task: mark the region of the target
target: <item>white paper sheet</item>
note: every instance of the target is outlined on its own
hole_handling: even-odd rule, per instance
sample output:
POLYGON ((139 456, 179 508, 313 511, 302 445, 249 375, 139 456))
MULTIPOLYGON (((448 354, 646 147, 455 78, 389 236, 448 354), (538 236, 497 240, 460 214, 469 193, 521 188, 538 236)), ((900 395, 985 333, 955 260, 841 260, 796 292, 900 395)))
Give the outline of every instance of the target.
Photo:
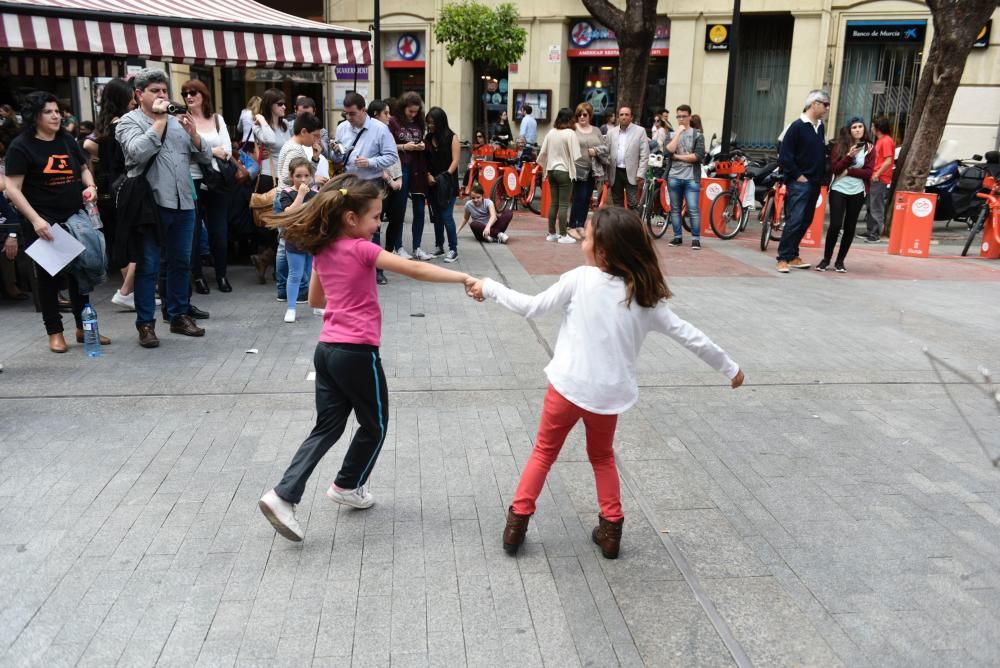
POLYGON ((47 241, 39 238, 24 250, 30 257, 53 277, 84 251, 84 246, 59 225, 52 225, 50 229, 54 241, 47 241))

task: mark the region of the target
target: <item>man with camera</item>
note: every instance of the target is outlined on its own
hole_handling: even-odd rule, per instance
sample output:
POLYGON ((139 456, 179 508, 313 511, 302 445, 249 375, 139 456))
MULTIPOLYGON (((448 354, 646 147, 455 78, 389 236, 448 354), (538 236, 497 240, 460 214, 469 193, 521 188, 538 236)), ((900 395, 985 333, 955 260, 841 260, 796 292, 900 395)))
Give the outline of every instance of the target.
POLYGON ((129 178, 145 175, 155 205, 158 221, 132 222, 131 234, 138 234, 134 294, 140 345, 148 349, 160 344, 155 332, 155 286, 160 267, 161 244, 166 260, 166 294, 162 294, 171 332, 188 336, 204 336, 205 330, 197 326, 190 313, 190 262, 196 208, 190 175, 190 157, 203 164, 211 163, 212 153, 198 133, 193 119, 184 107, 168 100, 168 77, 162 70, 142 69, 133 77, 138 107, 121 118, 116 128, 116 138, 124 151, 129 178))

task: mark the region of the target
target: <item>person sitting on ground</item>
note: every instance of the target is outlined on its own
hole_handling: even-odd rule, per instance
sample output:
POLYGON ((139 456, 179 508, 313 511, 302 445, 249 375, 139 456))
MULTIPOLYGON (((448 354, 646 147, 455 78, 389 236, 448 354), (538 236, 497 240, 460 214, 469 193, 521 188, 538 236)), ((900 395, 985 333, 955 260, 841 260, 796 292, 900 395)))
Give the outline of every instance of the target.
POLYGON ((464 210, 464 218, 459 228, 459 233, 468 223, 477 241, 483 242, 506 244, 509 238, 506 231, 512 219, 513 211, 505 210, 498 215, 492 200, 484 197, 484 189, 478 182, 472 185, 470 200, 466 202, 464 210))

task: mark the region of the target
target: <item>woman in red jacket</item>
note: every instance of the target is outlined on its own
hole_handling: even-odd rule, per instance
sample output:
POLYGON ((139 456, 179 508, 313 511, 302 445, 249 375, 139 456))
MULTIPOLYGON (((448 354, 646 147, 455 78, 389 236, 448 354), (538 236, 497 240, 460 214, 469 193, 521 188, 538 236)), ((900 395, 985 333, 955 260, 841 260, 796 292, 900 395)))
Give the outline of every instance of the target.
POLYGON ((824 257, 816 266, 816 271, 827 271, 838 236, 843 229, 839 251, 834 266, 838 273, 846 272, 844 261, 853 241, 860 211, 865 201, 870 186, 875 157, 873 147, 867 136, 866 125, 861 117, 853 117, 840 130, 831 157, 833 179, 829 192, 830 224, 826 237, 824 257))

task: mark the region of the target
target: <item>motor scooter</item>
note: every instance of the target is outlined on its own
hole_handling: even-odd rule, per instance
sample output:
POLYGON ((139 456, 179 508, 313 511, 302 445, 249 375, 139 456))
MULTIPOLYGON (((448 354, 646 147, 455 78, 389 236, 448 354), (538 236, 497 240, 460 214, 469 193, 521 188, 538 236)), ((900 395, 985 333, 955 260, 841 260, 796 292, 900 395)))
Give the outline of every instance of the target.
POLYGON ((937 160, 933 165, 925 184, 925 192, 934 194, 938 197, 934 216, 936 221, 961 221, 971 228, 984 208, 983 200, 975 196, 983 190, 983 181, 986 175, 1000 175, 1000 152, 992 151, 986 153, 986 160, 982 155, 974 154, 971 159, 955 160, 937 160))

